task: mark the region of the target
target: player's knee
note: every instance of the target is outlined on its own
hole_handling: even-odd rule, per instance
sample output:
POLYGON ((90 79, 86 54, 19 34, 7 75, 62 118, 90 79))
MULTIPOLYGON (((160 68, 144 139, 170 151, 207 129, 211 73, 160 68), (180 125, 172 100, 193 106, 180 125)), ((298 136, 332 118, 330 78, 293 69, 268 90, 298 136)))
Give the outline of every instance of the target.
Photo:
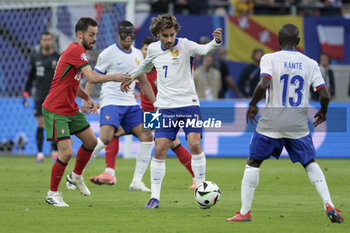
POLYGON ((58 156, 59 160, 65 163, 69 163, 68 162, 71 158, 73 155, 73 151, 72 149, 69 149, 61 151, 60 152, 58 156))
POLYGON ((173 151, 180 147, 181 145, 181 143, 176 141, 173 141, 170 145, 170 147, 173 151))
POLYGON ((166 156, 167 150, 165 148, 161 147, 155 147, 154 152, 154 157, 157 159, 164 159, 166 156))
POLYGON ((96 138, 87 141, 83 143, 84 147, 88 150, 92 150, 96 147, 97 143, 97 138, 95 137, 96 138))
POLYGON ((145 131, 147 132, 143 132, 140 138, 140 141, 143 142, 149 142, 153 141, 153 135, 150 130, 149 132, 145 131))
POLYGON ((196 142, 198 141, 193 142, 189 143, 189 147, 192 154, 198 154, 202 153, 202 150, 200 141, 196 142))
MULTIPOLYGON (((100 135, 100 137, 99 137, 102 142, 106 145, 107 145, 112 141, 113 137, 113 135, 100 135)), ((97 145, 97 141, 96 139, 96 143, 95 147, 97 145)))

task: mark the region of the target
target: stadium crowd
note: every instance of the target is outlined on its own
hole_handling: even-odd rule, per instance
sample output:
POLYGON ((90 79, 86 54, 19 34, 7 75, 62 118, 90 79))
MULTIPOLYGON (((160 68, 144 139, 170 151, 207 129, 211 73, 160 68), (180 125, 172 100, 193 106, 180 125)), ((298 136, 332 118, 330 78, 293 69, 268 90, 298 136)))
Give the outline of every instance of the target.
POLYGON ((152 13, 158 13, 171 12, 177 14, 203 14, 212 13, 222 15, 239 15, 262 14, 274 15, 287 14, 293 14, 309 16, 330 15, 338 15, 345 11, 349 11, 350 4, 350 0, 272 0, 208 0, 204 1, 188 0, 158 0, 148 1, 138 0, 139 4, 145 4, 145 9, 149 9, 147 7, 148 3, 152 13))

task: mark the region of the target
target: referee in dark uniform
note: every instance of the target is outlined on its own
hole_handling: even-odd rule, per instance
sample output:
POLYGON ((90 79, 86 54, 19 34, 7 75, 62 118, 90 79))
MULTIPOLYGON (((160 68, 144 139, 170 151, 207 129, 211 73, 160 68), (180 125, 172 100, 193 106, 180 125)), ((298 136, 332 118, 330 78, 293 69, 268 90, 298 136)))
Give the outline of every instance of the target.
MULTIPOLYGON (((60 56, 54 49, 53 44, 53 35, 48 32, 44 32, 41 36, 40 43, 40 47, 39 51, 33 51, 30 56, 31 66, 28 77, 23 94, 25 107, 29 105, 27 101, 33 82, 35 83, 35 97, 34 95, 35 102, 34 115, 37 119, 37 125, 36 138, 38 153, 36 158, 36 162, 43 162, 44 158, 42 151, 43 142, 44 134, 44 119, 42 113, 41 106, 45 99, 50 89, 52 78, 53 80, 56 65, 60 56)), ((53 161, 57 159, 57 147, 55 143, 53 143, 51 148, 52 152, 52 159, 53 161)))

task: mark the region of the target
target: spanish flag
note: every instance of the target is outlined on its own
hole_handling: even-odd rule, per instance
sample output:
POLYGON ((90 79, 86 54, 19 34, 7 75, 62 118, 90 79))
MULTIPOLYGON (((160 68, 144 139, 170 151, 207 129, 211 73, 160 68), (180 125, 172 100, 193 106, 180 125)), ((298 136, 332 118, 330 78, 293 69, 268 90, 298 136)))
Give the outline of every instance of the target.
POLYGON ((304 38, 303 17, 293 16, 251 16, 247 17, 232 16, 228 18, 228 34, 229 38, 228 49, 228 58, 233 61, 240 62, 246 62, 248 63, 252 61, 251 54, 255 48, 262 48, 265 53, 271 53, 279 50, 278 33, 282 26, 289 23, 293 24, 299 28, 299 33, 301 40, 297 48, 298 51, 303 51, 304 47, 304 38))

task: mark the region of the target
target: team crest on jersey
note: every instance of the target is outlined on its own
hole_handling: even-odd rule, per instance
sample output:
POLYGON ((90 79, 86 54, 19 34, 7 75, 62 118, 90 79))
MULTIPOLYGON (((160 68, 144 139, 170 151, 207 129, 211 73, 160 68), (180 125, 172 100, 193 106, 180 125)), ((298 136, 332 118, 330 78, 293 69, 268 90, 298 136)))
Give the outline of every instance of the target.
POLYGON ((110 116, 108 115, 107 114, 105 118, 108 120, 110 119, 110 116))
POLYGON ((178 57, 179 55, 179 50, 176 50, 174 51, 173 47, 170 51, 171 55, 174 57, 178 57))
POLYGON ((65 133, 65 129, 63 127, 60 131, 63 136, 65 133))
POLYGON ((135 57, 135 62, 138 67, 140 65, 140 61, 136 58, 135 57))
POLYGON ((88 57, 86 53, 82 53, 81 56, 81 60, 86 61, 88 61, 88 57))

